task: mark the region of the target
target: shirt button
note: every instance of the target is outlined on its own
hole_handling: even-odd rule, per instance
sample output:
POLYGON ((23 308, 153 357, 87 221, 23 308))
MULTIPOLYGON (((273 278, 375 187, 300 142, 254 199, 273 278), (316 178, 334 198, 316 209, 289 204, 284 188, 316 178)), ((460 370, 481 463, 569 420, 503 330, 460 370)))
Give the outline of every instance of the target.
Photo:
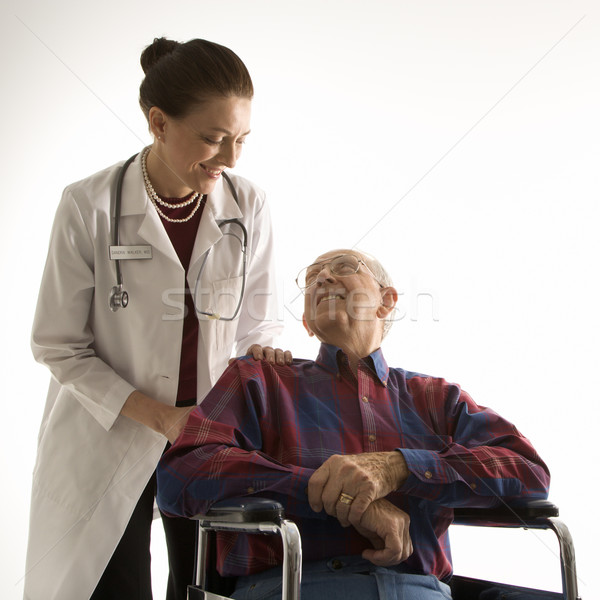
POLYGON ((250 494, 254 493, 255 489, 252 487, 248 487, 247 489, 247 493, 250 494))
POLYGON ((364 403, 368 403, 369 401, 368 397, 367 396, 363 396, 361 399, 364 403))
POLYGON ((477 488, 477 484, 475 483, 471 483, 470 485, 471 489, 475 490, 477 488))
POLYGON ((427 470, 428 471, 425 471, 424 475, 426 479, 431 479, 433 477, 433 473, 432 475, 431 471, 427 470))
POLYGON ((369 441, 372 442, 376 441, 376 435, 372 434, 368 436, 369 441))

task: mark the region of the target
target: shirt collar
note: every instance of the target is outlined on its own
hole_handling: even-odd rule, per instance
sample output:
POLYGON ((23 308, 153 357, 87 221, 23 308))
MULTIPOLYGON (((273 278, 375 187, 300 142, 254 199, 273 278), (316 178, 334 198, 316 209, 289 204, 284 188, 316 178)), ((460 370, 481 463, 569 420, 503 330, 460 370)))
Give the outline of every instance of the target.
MULTIPOLYGON (((378 378, 382 385, 387 386, 387 382, 389 373, 389 368, 380 347, 367 357, 362 358, 363 362, 370 371, 378 378)), ((334 373, 339 373, 338 358, 338 353, 344 354, 340 348, 326 343, 322 343, 316 360, 317 364, 334 373)))

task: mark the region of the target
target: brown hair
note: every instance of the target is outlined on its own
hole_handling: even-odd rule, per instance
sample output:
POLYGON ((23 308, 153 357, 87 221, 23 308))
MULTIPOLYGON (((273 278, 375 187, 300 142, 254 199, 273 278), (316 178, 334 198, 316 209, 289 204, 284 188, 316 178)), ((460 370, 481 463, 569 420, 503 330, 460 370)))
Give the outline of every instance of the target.
POLYGON ((185 116, 190 110, 210 97, 224 97, 237 96, 245 98, 252 98, 254 93, 252 81, 248 71, 241 59, 231 50, 218 44, 200 39, 195 39, 182 43, 162 38, 155 38, 152 44, 145 48, 139 60, 146 76, 140 86, 140 105, 147 119, 150 108, 156 106, 174 118, 185 116))

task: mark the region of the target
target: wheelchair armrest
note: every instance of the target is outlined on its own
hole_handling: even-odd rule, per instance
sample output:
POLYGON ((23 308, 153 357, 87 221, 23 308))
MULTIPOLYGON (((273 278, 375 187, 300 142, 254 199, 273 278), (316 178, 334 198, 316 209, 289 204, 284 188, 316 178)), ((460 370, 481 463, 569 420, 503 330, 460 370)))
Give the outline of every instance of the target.
MULTIPOLYGON (((199 522, 199 526, 195 588, 205 589, 207 583, 208 533, 212 531, 222 531, 257 534, 279 535, 283 546, 282 583, 282 599, 287 600, 296 600, 299 596, 302 561, 302 554, 300 534, 296 525, 285 518, 283 506, 279 502, 257 497, 240 497, 217 502, 205 513, 191 517, 199 522)), ((203 598, 222 598, 214 595, 204 595, 203 598)))
POLYGON ((544 521, 551 517, 559 517, 558 506, 547 500, 529 500, 510 505, 506 504, 491 508, 473 508, 467 507, 454 509, 454 524, 475 525, 481 524, 490 525, 521 526, 530 525, 539 520, 544 521))
POLYGON ((263 498, 255 497, 240 497, 220 501, 211 506, 206 514, 200 514, 191 518, 198 520, 201 526, 205 523, 210 523, 215 524, 222 522, 245 524, 264 522, 280 523, 284 518, 284 510, 281 504, 278 502, 263 498))
POLYGON ((548 529, 553 531, 557 538, 559 544, 562 580, 563 584, 563 597, 569 600, 580 600, 578 593, 575 560, 575 553, 572 537, 566 525, 560 520, 558 507, 548 500, 523 501, 510 505, 505 504, 492 508, 454 508, 454 523, 460 525, 486 526, 512 528, 539 529, 548 529))
MULTIPOLYGON (((547 500, 531 500, 510 505, 506 504, 491 508, 483 508, 463 507, 454 509, 454 523, 461 524, 493 523, 506 524, 513 522, 517 525, 534 520, 559 516, 559 509, 555 504, 547 500)), ((230 523, 246 523, 271 522, 278 523, 285 518, 283 506, 278 502, 260 497, 240 497, 225 500, 215 503, 206 514, 201 514, 191 517, 201 523, 208 522, 216 524, 222 521, 230 523)))

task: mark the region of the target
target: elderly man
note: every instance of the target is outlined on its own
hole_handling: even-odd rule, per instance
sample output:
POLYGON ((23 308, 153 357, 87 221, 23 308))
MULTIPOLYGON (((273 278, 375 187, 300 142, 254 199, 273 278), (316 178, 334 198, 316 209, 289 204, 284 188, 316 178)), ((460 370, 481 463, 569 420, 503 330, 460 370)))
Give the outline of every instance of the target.
MULTIPOLYGON (((284 366, 242 358, 233 362, 203 403, 194 409, 181 435, 162 460, 158 473, 159 505, 166 513, 189 516, 206 511, 216 500, 253 494, 279 500, 301 531, 303 543, 302 598, 310 600, 391 598, 448 599, 452 565, 447 531, 456 506, 489 507, 520 498, 546 498, 550 473, 528 440, 516 428, 491 410, 477 405, 463 390, 445 380, 387 367, 380 346, 398 295, 378 261, 352 250, 334 250, 323 255, 301 272, 296 282, 305 292, 304 326, 322 342, 316 361, 298 360, 284 366)), ((281 550, 273 546, 272 538, 219 535, 218 564, 221 574, 238 576, 234 598, 271 599, 279 595, 281 550)))

